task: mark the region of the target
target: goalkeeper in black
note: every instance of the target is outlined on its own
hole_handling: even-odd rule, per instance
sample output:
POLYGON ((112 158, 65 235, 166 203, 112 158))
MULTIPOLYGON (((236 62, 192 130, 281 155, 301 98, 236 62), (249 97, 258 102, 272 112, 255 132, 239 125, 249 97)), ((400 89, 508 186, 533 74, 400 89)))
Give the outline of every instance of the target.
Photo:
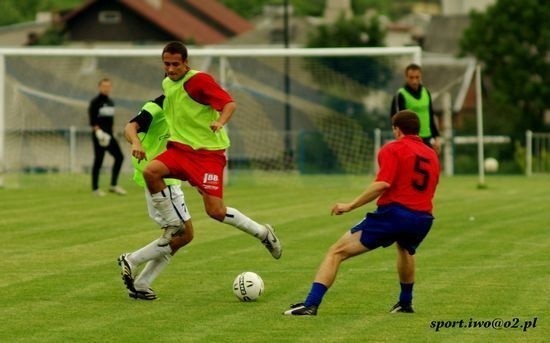
POLYGON ((114 162, 112 167, 111 182, 109 191, 116 194, 125 195, 126 191, 117 184, 119 175, 124 158, 118 142, 113 135, 113 129, 115 110, 115 106, 113 101, 109 96, 112 89, 112 84, 111 80, 107 78, 102 78, 98 84, 99 94, 91 100, 88 108, 89 122, 92 129, 92 136, 94 151, 94 159, 92 169, 92 190, 94 195, 103 196, 106 194, 99 188, 99 176, 103 162, 104 156, 106 151, 113 156, 114 162))

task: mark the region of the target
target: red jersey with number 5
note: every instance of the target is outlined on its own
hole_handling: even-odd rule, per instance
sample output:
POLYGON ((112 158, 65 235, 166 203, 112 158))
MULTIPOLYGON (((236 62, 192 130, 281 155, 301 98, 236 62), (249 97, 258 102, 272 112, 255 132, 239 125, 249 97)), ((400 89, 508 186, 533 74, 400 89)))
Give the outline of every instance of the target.
POLYGON ((440 168, 439 159, 435 151, 424 143, 418 136, 406 135, 400 139, 389 143, 383 146, 379 152, 378 157, 378 161, 380 168, 375 181, 384 181, 391 185, 380 197, 377 202, 377 206, 395 203, 400 204, 412 210, 427 212, 431 214, 433 206, 432 202, 437 184, 439 180, 440 168))

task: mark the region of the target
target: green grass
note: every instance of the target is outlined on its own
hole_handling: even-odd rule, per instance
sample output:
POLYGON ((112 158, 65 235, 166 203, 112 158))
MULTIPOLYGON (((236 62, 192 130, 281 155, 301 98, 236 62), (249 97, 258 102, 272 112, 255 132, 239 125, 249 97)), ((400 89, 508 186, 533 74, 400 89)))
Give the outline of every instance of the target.
POLYGON ((130 192, 127 196, 91 197, 88 176, 31 176, 19 181, 27 187, 0 189, 0 240, 2 247, 0 326, 0 342, 367 342, 486 342, 547 341, 550 336, 550 259, 547 254, 550 243, 550 183, 547 177, 487 177, 487 189, 478 190, 476 177, 442 178, 436 198, 435 225, 417 254, 417 278, 414 301, 417 312, 413 315, 392 315, 387 312, 398 296, 394 248, 379 249, 346 262, 342 265, 337 281, 327 294, 317 317, 295 318, 280 315, 290 303, 303 300, 326 249, 369 210, 375 209, 372 204, 343 216, 329 216, 333 202, 349 200, 363 190, 372 177, 313 176, 307 177, 234 174, 225 195, 226 202, 261 222, 268 222, 274 225, 284 245, 282 260, 275 261, 257 241, 237 230, 207 218, 196 190, 184 187, 196 230, 195 240, 177 255, 153 286, 160 299, 152 302, 135 301, 126 296, 115 259, 121 253, 134 250, 156 238, 161 233, 147 217, 142 190, 128 181, 123 184, 130 192), (429 326, 432 321, 519 319, 519 324, 537 317, 537 327, 524 332, 520 329, 445 328, 437 332, 429 326), (255 303, 240 303, 231 292, 232 281, 237 274, 248 269, 260 273, 266 285, 265 294, 255 303))

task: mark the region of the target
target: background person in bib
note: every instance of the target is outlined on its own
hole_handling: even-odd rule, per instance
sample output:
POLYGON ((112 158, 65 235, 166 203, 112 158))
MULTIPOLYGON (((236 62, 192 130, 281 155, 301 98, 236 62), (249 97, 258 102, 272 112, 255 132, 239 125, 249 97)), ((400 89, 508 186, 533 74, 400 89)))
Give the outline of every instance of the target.
POLYGON ((432 105, 432 101, 430 92, 422 83, 422 70, 420 66, 416 64, 409 64, 405 69, 404 75, 405 77, 405 85, 399 89, 393 98, 390 111, 390 118, 399 111, 407 109, 416 113, 420 120, 420 130, 419 135, 426 144, 434 148, 439 155, 441 148, 440 136, 432 105))
MULTIPOLYGON (((194 230, 181 186, 181 181, 174 179, 165 179, 169 195, 175 211, 185 224, 185 231, 180 235, 175 236, 167 245, 159 246, 159 240, 155 239, 147 245, 133 252, 120 255, 118 261, 121 268, 122 278, 127 289, 129 296, 136 299, 153 300, 157 298, 155 292, 151 289, 151 285, 164 269, 178 250, 193 240, 194 230), (138 274, 138 269, 144 264, 143 268, 138 274)), ((169 135, 164 115, 163 106, 164 94, 152 101, 147 102, 138 114, 125 126, 125 137, 131 145, 132 162, 134 167, 134 181, 145 190, 145 195, 149 217, 162 227, 166 224, 154 207, 150 194, 146 188, 143 173, 147 162, 166 150, 166 145, 169 135)))

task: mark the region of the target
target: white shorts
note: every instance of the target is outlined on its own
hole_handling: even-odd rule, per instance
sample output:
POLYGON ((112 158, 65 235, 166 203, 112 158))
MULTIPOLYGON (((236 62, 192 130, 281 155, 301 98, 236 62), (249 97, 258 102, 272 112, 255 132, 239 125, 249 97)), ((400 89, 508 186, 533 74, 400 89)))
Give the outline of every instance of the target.
MULTIPOLYGON (((185 222, 191 219, 188 209, 185 203, 184 195, 180 185, 169 185, 168 188, 170 192, 171 197, 171 201, 174 206, 174 209, 178 212, 178 216, 185 222)), ((150 193, 146 187, 145 190, 145 194, 149 217, 154 221, 161 227, 165 226, 166 222, 162 219, 160 215, 153 205, 152 200, 150 193)))

